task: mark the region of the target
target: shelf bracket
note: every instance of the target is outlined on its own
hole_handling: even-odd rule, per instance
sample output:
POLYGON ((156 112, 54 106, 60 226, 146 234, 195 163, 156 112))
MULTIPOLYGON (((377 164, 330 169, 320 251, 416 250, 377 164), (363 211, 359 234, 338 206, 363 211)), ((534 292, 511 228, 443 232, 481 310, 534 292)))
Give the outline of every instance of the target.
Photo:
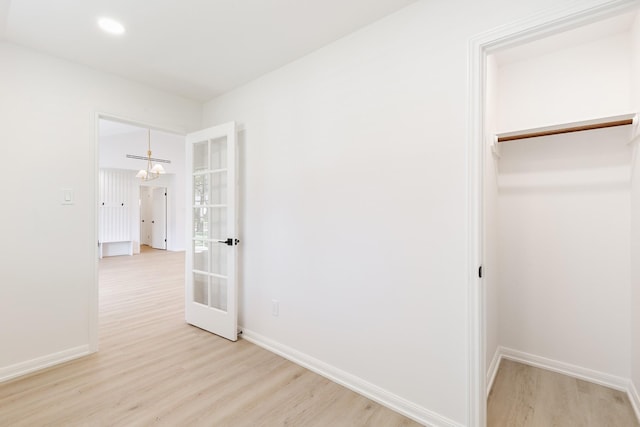
POLYGON ((489 144, 491 149, 492 154, 498 158, 499 160, 501 157, 501 148, 498 142, 498 138, 497 135, 493 135, 489 144))
POLYGON ((638 124, 638 116, 637 114, 633 117, 632 124, 631 137, 629 142, 628 145, 633 145, 639 141, 640 139, 640 132, 638 124))

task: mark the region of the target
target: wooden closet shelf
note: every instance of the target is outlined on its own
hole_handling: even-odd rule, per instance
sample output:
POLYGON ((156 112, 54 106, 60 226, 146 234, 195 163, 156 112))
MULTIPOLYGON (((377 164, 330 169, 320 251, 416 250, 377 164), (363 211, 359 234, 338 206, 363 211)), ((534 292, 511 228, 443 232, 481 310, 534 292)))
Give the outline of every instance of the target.
POLYGON ((500 133, 496 135, 498 143, 530 138, 568 133, 619 126, 630 125, 634 124, 636 113, 630 113, 621 115, 607 117, 589 120, 537 128, 528 129, 519 131, 500 133))

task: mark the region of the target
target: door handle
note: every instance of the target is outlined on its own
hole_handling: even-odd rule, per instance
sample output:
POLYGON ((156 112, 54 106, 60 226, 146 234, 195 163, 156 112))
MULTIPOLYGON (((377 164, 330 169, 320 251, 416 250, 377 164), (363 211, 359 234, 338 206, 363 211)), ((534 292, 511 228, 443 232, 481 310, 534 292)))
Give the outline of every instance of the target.
POLYGON ((154 222, 156 221, 152 221, 152 224, 156 223, 154 222))
POLYGON ((216 242, 226 244, 229 246, 237 245, 239 243, 239 239, 235 239, 229 238, 226 240, 219 240, 216 242))

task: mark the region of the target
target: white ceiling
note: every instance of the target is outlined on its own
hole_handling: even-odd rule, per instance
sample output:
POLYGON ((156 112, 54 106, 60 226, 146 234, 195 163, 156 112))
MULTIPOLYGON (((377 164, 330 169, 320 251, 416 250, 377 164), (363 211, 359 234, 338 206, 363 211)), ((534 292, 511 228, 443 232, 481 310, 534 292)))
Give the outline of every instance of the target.
POLYGON ((207 100, 259 77, 412 3, 417 0, 134 0, 0 0, 0 38, 138 81, 197 100, 207 100), (102 33, 95 24, 99 16, 107 16, 121 21, 126 27, 126 34, 118 37, 102 33))

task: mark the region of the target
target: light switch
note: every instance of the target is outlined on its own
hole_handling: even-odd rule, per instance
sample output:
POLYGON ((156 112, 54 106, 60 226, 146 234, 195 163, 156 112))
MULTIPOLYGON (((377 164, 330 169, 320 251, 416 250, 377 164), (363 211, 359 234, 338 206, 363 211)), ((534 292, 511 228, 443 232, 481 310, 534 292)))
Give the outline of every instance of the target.
POLYGON ((64 205, 73 205, 74 203, 74 197, 73 190, 71 189, 62 189, 61 191, 62 195, 62 199, 61 203, 64 205))

